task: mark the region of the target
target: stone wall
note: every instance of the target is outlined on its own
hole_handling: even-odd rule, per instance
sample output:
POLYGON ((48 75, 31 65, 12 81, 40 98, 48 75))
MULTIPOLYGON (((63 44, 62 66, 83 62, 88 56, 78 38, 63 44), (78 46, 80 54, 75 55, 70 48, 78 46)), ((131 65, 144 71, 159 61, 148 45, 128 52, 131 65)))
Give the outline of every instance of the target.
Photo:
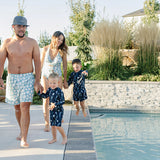
POLYGON ((159 110, 160 106, 160 83, 158 82, 146 82, 126 81, 92 81, 88 80, 90 81, 86 81, 86 86, 88 97, 87 103, 90 108, 96 108, 115 109, 119 109, 148 110, 159 110))

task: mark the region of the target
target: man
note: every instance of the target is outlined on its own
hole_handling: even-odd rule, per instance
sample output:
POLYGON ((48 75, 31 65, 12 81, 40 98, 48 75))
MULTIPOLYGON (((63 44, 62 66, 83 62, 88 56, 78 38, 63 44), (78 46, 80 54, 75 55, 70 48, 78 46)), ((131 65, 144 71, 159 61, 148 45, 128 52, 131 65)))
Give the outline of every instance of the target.
POLYGON ((36 41, 24 35, 28 26, 27 23, 27 19, 24 17, 20 16, 16 16, 13 21, 12 27, 15 33, 14 37, 9 38, 4 41, 0 50, 0 89, 3 89, 4 85, 4 83, 2 77, 4 69, 4 64, 7 57, 8 59, 8 75, 6 85, 6 102, 15 106, 15 113, 17 121, 20 127, 20 134, 17 138, 17 140, 21 140, 20 146, 23 147, 29 147, 29 144, 27 142, 27 137, 30 120, 30 107, 33 97, 34 89, 34 87, 37 93, 40 90, 41 93, 43 90, 43 88, 40 83, 41 66, 40 59, 40 54, 39 47, 36 41), (35 77, 34 79, 33 70, 33 62, 34 60, 35 72, 35 77))

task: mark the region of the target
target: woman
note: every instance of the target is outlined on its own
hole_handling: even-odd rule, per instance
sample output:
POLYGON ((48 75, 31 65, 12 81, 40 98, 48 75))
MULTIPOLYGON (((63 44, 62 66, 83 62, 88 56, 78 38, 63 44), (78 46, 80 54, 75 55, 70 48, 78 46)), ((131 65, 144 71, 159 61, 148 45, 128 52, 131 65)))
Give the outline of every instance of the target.
MULTIPOLYGON (((43 50, 41 60, 42 74, 41 76, 42 80, 42 84, 44 88, 44 92, 46 92, 49 86, 48 83, 48 79, 47 79, 50 73, 54 72, 58 74, 60 78, 59 79, 58 87, 62 89, 62 78, 61 63, 63 63, 64 82, 64 88, 67 88, 67 54, 68 48, 65 42, 65 37, 63 33, 59 31, 57 31, 53 34, 50 45, 44 47, 43 50)), ((44 131, 48 132, 50 130, 49 123, 49 112, 48 108, 49 104, 49 99, 47 98, 48 99, 43 99, 43 110, 45 122, 45 126, 44 131)))

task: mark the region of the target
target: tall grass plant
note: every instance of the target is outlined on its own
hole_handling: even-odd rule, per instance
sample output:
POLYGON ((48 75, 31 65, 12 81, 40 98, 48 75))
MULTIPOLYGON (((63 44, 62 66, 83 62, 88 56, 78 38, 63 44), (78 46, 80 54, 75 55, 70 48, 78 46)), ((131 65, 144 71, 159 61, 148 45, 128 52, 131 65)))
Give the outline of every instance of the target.
POLYGON ((140 24, 137 29, 135 36, 136 41, 139 47, 138 60, 138 68, 137 70, 138 74, 146 73, 159 74, 158 55, 159 57, 159 46, 158 48, 160 41, 160 30, 158 25, 154 23, 150 24, 140 24))
POLYGON ((117 77, 119 77, 122 71, 122 56, 120 51, 119 53, 119 50, 124 44, 127 38, 126 37, 127 35, 122 24, 116 19, 115 19, 111 21, 103 20, 101 22, 97 23, 94 29, 91 33, 90 40, 94 47, 93 46, 93 51, 97 60, 97 61, 94 62, 94 65, 91 70, 92 77, 96 77, 97 73, 99 75, 99 79, 103 79, 107 80, 114 79, 117 77))

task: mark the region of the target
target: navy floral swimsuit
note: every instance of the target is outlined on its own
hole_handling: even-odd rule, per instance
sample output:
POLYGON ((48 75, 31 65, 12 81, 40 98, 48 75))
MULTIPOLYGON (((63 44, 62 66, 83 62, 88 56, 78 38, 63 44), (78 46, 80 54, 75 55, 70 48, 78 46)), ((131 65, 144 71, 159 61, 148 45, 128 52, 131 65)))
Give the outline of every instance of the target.
POLYGON ((64 110, 62 105, 65 103, 64 95, 61 89, 57 87, 58 88, 53 89, 49 88, 48 89, 46 93, 39 94, 41 93, 39 91, 38 94, 41 98, 48 98, 49 96, 49 102, 50 106, 52 102, 53 103, 55 104, 55 108, 52 110, 50 110, 50 122, 51 126, 61 126, 61 122, 63 117, 63 114, 64 110))
POLYGON ((84 71, 80 70, 79 72, 72 72, 70 76, 68 81, 68 85, 71 85, 73 82, 74 87, 73 88, 73 100, 76 101, 82 101, 86 99, 87 99, 87 95, 85 87, 85 78, 84 74, 81 73, 84 71))

